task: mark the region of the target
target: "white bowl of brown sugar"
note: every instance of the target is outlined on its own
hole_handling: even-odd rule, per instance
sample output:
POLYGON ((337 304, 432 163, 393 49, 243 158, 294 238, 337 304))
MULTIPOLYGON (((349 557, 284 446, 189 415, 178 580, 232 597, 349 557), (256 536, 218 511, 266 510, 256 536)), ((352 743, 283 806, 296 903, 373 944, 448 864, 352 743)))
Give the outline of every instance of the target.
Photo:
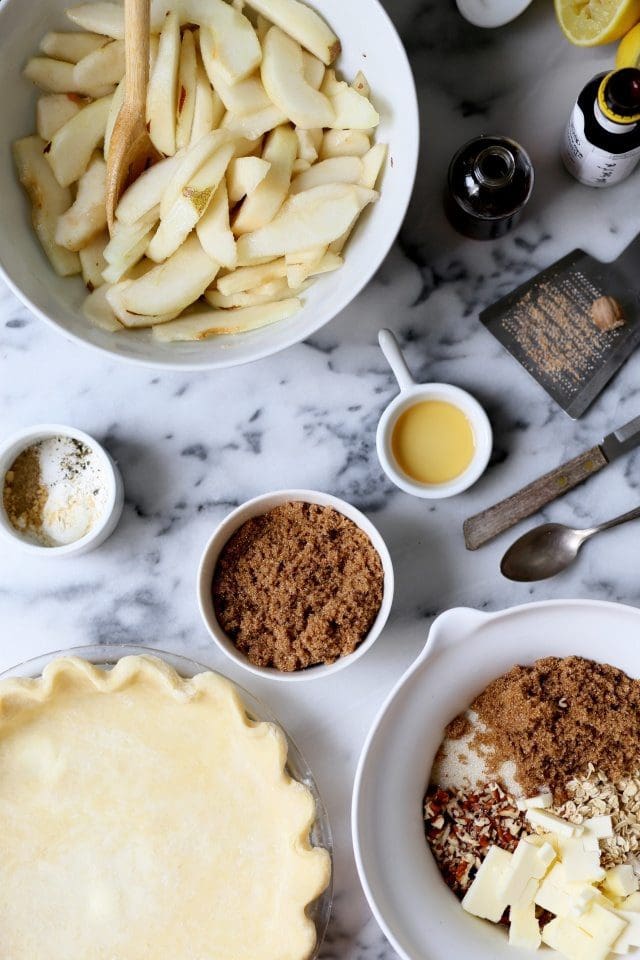
POLYGON ((232 661, 259 676, 287 682, 323 678, 351 665, 368 651, 383 630, 392 605, 394 584, 393 567, 387 547, 374 525, 354 506, 326 493, 306 490, 282 490, 254 498, 233 511, 215 531, 205 549, 200 566, 198 581, 199 606, 205 625, 216 644, 232 661))

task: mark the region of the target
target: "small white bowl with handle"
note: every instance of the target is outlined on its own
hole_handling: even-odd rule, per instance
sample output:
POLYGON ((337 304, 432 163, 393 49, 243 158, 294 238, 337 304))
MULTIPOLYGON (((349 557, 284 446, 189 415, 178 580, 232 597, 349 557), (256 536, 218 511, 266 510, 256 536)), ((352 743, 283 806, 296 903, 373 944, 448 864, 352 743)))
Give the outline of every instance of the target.
POLYGON ((378 458, 385 473, 393 483, 405 492, 422 499, 440 499, 457 495, 472 486, 484 472, 490 459, 493 442, 492 430, 487 414, 475 398, 466 391, 454 385, 442 383, 417 383, 412 376, 395 335, 390 330, 384 329, 379 332, 379 343, 398 383, 401 392, 386 408, 379 422, 376 440, 378 458), (474 452, 470 464, 460 475, 446 482, 429 484, 416 481, 401 469, 392 451, 392 439, 395 426, 400 416, 409 408, 424 401, 439 401, 451 404, 460 410, 468 420, 474 436, 474 452))

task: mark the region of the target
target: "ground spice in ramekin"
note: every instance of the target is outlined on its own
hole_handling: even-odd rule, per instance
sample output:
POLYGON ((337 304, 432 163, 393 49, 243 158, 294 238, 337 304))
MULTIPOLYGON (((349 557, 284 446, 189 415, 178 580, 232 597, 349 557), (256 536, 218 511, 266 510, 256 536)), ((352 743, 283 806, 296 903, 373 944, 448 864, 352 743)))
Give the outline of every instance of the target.
POLYGON ((240 651, 255 665, 290 672, 323 663, 331 663, 355 650, 370 630, 382 603, 384 575, 380 558, 368 537, 355 523, 334 509, 306 502, 289 502, 245 522, 223 548, 214 571, 212 595, 218 623, 240 651))

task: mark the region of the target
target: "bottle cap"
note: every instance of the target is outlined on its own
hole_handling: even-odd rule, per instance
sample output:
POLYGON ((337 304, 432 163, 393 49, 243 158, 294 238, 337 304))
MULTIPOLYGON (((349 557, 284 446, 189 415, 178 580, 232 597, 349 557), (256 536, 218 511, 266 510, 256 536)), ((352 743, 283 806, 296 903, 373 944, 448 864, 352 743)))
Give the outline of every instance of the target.
POLYGON ((598 105, 605 117, 615 123, 629 125, 640 121, 640 70, 632 67, 612 71, 603 78, 598 91, 598 105))

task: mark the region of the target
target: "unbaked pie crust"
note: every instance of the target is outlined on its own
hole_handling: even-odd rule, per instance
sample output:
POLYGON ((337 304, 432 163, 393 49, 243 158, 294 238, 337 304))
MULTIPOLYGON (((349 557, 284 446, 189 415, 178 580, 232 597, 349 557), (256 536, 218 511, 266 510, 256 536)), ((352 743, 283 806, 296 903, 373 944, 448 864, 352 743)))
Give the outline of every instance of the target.
POLYGON ((215 673, 204 673, 186 681, 160 659, 126 656, 110 672, 73 657, 50 662, 39 680, 12 679, 0 682, 0 952, 3 960, 303 960, 313 952, 317 931, 304 909, 326 889, 331 874, 328 851, 310 846, 309 833, 317 812, 310 792, 286 773, 287 740, 275 724, 251 721, 233 684, 215 673))

